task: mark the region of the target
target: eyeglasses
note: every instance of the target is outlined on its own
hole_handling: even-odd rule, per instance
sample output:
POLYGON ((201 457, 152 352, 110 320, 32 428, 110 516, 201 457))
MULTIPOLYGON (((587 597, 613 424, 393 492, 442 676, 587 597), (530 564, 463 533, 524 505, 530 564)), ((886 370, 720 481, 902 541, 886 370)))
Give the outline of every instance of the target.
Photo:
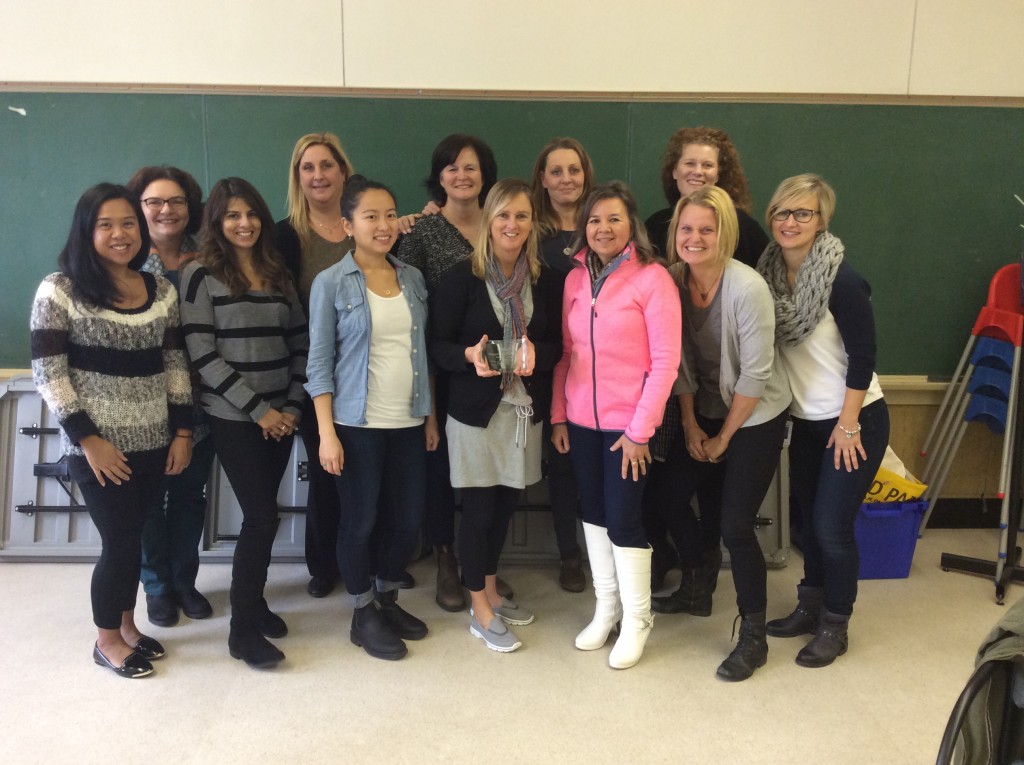
POLYGON ((176 196, 165 199, 158 197, 151 197, 141 200, 143 205, 152 210, 157 211, 163 208, 165 204, 169 205, 173 208, 181 209, 187 207, 188 201, 186 197, 182 196, 176 196))
POLYGON ((791 209, 780 209, 771 216, 773 220, 779 222, 784 222, 792 215, 797 222, 804 223, 809 222, 819 211, 815 210, 803 209, 789 210, 791 209))

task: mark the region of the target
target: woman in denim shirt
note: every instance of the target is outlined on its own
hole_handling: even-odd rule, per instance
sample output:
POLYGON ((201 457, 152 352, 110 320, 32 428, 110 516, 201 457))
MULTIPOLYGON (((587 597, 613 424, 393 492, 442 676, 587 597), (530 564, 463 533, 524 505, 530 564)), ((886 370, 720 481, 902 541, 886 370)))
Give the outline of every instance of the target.
POLYGON ((320 438, 319 462, 336 480, 342 510, 339 519, 338 564, 354 608, 350 637, 375 658, 398 660, 408 653, 403 640, 419 640, 427 635, 427 625, 399 607, 396 600, 403 572, 413 556, 423 516, 426 487, 426 451, 437 447, 438 431, 432 408, 426 341, 426 288, 420 271, 389 256, 398 232, 394 197, 385 186, 356 175, 348 179, 341 201, 343 224, 356 246, 337 264, 321 272, 313 282, 310 300, 310 347, 306 387, 315 407, 320 438), (379 508, 389 516, 377 563, 376 587, 371 585, 370 540, 379 508))

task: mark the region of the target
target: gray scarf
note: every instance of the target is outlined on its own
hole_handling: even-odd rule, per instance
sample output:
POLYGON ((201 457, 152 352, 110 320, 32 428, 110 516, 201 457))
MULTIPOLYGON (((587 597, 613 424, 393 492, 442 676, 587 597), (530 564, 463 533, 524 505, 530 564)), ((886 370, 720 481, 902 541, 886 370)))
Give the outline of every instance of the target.
POLYGON ((796 345, 814 331, 827 311, 833 283, 839 266, 843 259, 844 249, 842 242, 828 231, 819 233, 798 272, 795 285, 791 290, 787 278, 787 267, 778 242, 771 242, 757 264, 757 268, 767 283, 774 299, 776 319, 776 342, 788 346, 796 345))
MULTIPOLYGON (((526 337, 526 323, 522 297, 523 286, 530 275, 527 259, 522 252, 516 261, 512 275, 506 278, 495 256, 488 257, 486 263, 486 280, 504 306, 503 341, 511 341, 526 337)), ((511 372, 502 373, 501 389, 506 390, 515 383, 515 375, 511 372)))

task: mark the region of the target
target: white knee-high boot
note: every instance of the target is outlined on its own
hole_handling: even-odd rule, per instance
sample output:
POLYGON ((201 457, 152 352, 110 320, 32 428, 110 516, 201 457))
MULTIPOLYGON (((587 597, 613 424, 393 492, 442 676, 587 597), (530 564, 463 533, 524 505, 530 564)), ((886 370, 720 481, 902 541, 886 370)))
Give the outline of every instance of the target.
POLYGON ((622 611, 619 601, 615 562, 613 557, 612 546, 606 528, 584 522, 583 526, 596 598, 596 605, 593 620, 576 638, 575 645, 579 650, 597 650, 604 646, 611 631, 622 616, 622 611))
POLYGON ((621 669, 632 667, 639 661, 652 627, 654 615, 651 611, 651 593, 650 584, 652 551, 650 547, 642 548, 612 546, 623 611, 622 625, 619 637, 609 657, 609 663, 612 668, 621 669))

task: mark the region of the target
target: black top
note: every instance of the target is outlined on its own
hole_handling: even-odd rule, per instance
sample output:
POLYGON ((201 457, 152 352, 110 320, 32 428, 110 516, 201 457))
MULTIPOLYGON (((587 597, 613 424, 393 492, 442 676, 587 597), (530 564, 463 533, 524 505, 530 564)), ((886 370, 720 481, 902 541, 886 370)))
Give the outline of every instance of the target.
POLYGON ((869 283, 844 261, 838 267, 829 300, 829 310, 836 324, 844 345, 848 360, 846 383, 847 387, 854 390, 867 390, 871 384, 876 362, 876 331, 870 299, 871 291, 869 283))
MULTIPOLYGON (((737 209, 739 236, 734 258, 755 269, 758 260, 769 242, 769 238, 754 218, 741 210, 737 209)), ((668 229, 675 207, 661 210, 649 216, 645 224, 651 243, 658 255, 667 258, 667 253, 663 252, 668 234, 668 229)))
MULTIPOLYGON (((430 294, 431 356, 438 368, 450 372, 450 397, 448 414, 463 424, 478 427, 486 427, 501 401, 500 376, 478 377, 474 367, 465 361, 465 348, 477 344, 485 333, 490 339, 502 339, 504 330, 493 309, 485 281, 474 276, 470 260, 463 260, 450 267, 430 294)), ((535 370, 533 375, 521 378, 533 401, 534 423, 549 418, 553 370, 562 353, 561 330, 562 278, 545 266, 537 283, 532 286, 533 312, 526 334, 535 345, 535 370)))
POLYGON ((540 240, 540 254, 542 262, 560 275, 563 281, 574 266, 573 256, 574 252, 565 253, 570 246, 576 232, 559 231, 540 240))

